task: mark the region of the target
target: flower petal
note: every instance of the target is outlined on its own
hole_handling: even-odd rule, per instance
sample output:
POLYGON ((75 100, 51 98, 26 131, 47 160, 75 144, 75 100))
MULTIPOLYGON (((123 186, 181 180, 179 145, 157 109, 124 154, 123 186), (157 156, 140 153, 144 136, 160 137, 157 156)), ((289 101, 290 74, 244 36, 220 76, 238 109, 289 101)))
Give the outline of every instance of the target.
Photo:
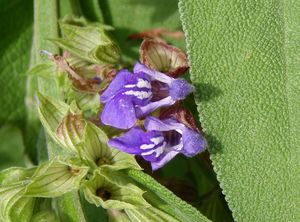
POLYGON ((183 142, 183 148, 180 152, 184 154, 185 156, 190 157, 194 156, 199 153, 205 150, 207 146, 207 142, 205 138, 199 133, 186 127, 183 132, 182 136, 183 142))
POLYGON ((144 124, 145 128, 149 131, 154 130, 163 131, 180 130, 182 131, 185 127, 184 124, 180 123, 173 119, 167 119, 161 120, 155 117, 150 116, 146 118, 144 124))
POLYGON ((138 62, 137 62, 134 67, 134 73, 139 73, 141 72, 149 75, 151 78, 161 82, 163 82, 169 85, 171 85, 172 81, 174 81, 174 78, 170 77, 163 73, 153 70, 138 62))
POLYGON ((173 105, 176 101, 175 101, 169 96, 165 98, 158 101, 153 102, 149 102, 148 104, 144 106, 140 106, 136 107, 136 111, 137 117, 142 117, 152 112, 158 108, 163 107, 169 106, 173 105))
POLYGON ((152 162, 151 161, 152 170, 154 171, 162 167, 175 157, 179 152, 175 151, 171 151, 169 152, 168 152, 162 155, 160 159, 158 161, 152 162))
POLYGON ((132 127, 133 127, 136 122, 136 118, 135 109, 133 104, 131 100, 129 100, 127 96, 119 95, 107 102, 101 115, 101 120, 103 124, 112 126, 117 128, 124 129, 128 129, 132 127))
POLYGON ((154 143, 153 142, 153 138, 158 138, 163 137, 161 132, 157 131, 153 131, 147 132, 143 131, 140 127, 135 127, 133 128, 123 135, 119 137, 111 139, 108 143, 110 146, 118 149, 131 154, 140 154, 144 152, 146 152, 154 148, 155 150, 155 145, 158 145, 154 143))
POLYGON ((169 91, 170 95, 173 99, 177 101, 177 100, 181 100, 185 98, 186 96, 195 91, 195 88, 185 80, 183 79, 175 79, 172 83, 169 91))
POLYGON ((112 99, 125 84, 127 79, 134 75, 133 74, 127 70, 121 70, 113 80, 108 87, 102 94, 100 98, 101 102, 105 103, 109 100, 112 99))

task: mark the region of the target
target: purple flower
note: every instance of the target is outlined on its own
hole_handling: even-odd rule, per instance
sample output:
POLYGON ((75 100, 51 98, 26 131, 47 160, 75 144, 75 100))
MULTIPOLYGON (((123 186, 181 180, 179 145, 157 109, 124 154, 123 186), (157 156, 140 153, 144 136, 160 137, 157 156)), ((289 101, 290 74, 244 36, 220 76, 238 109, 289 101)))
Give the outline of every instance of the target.
POLYGON ((106 104, 102 113, 101 119, 104 124, 123 129, 128 129, 134 126, 137 119, 145 116, 158 108, 173 105, 176 101, 184 99, 189 94, 194 91, 194 87, 183 79, 175 79, 157 71, 148 68, 144 65, 140 63, 137 63, 134 68, 134 73, 132 73, 127 70, 121 70, 109 86, 103 93, 101 96, 101 102, 106 104))
POLYGON ((207 143, 204 137, 198 132, 171 118, 160 120, 154 117, 146 117, 145 124, 146 132, 139 127, 135 127, 120 137, 114 138, 109 141, 109 145, 128 153, 142 156, 145 160, 150 161, 153 170, 157 170, 163 166, 178 154, 181 153, 188 157, 192 157, 202 151, 207 147, 207 143))

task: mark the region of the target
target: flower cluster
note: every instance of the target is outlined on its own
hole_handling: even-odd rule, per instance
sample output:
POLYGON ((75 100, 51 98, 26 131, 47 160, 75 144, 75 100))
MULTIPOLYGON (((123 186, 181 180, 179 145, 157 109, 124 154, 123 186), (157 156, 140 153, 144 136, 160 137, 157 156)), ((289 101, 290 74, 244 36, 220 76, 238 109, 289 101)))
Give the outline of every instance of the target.
POLYGON ((134 67, 133 73, 127 70, 123 70, 119 71, 108 87, 101 95, 100 99, 105 105, 101 115, 101 120, 103 124, 122 129, 130 129, 125 134, 110 140, 108 145, 128 153, 142 156, 145 160, 151 162, 152 169, 156 170, 162 167, 179 153, 183 154, 188 157, 192 157, 205 149, 207 144, 205 139, 198 130, 194 129, 179 118, 175 118, 174 116, 158 118, 150 115, 156 111, 164 107, 169 107, 182 100, 196 89, 184 79, 180 78, 174 78, 166 74, 148 67, 140 62, 137 62, 134 67), (143 120, 143 126, 140 126, 142 121, 137 120, 143 120))

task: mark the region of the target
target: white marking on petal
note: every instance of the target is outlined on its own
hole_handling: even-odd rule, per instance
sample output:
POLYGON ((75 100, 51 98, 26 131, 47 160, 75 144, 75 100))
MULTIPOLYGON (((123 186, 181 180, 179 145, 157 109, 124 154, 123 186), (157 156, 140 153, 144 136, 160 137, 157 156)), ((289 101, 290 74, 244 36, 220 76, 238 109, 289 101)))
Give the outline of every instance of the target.
POLYGON ((141 153, 141 155, 150 155, 155 152, 156 152, 156 149, 151 150, 146 152, 141 153))
POLYGON ((150 149, 154 148, 156 144, 144 144, 140 146, 140 149, 144 149, 142 150, 146 149, 150 149))
POLYGON ((132 95, 138 98, 139 99, 144 99, 148 98, 152 96, 152 93, 151 92, 139 91, 129 90, 131 91, 127 91, 123 93, 126 95, 132 95))
POLYGON ((142 88, 146 88, 151 89, 151 85, 149 81, 142 79, 138 79, 138 82, 135 84, 130 84, 123 86, 126 88, 136 88, 134 87, 142 88))
POLYGON ((156 158, 162 154, 164 150, 164 148, 166 144, 166 142, 164 142, 162 146, 158 147, 156 150, 156 155, 155 156, 156 158))
POLYGON ((157 145, 163 141, 164 141, 164 137, 160 137, 162 136, 158 137, 152 138, 149 140, 154 143, 156 145, 157 145))
POLYGON ((126 85, 123 87, 128 88, 133 88, 137 86, 136 84, 128 84, 130 85, 126 85))
POLYGON ((138 79, 137 86, 139 88, 146 88, 151 89, 151 83, 150 85, 149 81, 142 79, 138 79))
POLYGON ((166 143, 165 141, 163 144, 155 149, 145 152, 141 153, 141 155, 150 155, 155 152, 156 153, 155 156, 156 158, 160 156, 164 151, 164 150, 166 143))
POLYGON ((184 132, 180 129, 176 129, 176 131, 182 135, 183 133, 184 132))

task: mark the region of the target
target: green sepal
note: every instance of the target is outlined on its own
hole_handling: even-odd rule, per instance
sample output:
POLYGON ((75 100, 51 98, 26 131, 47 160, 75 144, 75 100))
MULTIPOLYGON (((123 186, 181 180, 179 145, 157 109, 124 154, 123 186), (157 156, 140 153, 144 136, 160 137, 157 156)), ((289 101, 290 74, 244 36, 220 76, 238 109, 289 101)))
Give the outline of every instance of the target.
POLYGON ((89 168, 84 166, 79 166, 79 164, 75 164, 70 161, 63 161, 58 159, 54 159, 40 165, 37 169, 33 176, 32 176, 30 184, 26 188, 25 195, 35 197, 57 197, 62 195, 70 191, 79 189, 80 183, 87 173, 89 168))
POLYGON ((86 123, 81 114, 72 114, 70 113, 64 117, 62 121, 58 127, 56 131, 56 136, 60 143, 62 143, 64 147, 69 148, 76 151, 76 145, 80 143, 82 140, 83 135, 86 123))
POLYGON ((25 188, 27 184, 24 182, 19 182, 11 185, 4 186, 0 186, 0 218, 1 218, 3 222, 9 222, 10 220, 10 214, 11 210, 13 207, 17 202, 17 201, 21 199, 23 194, 24 194, 25 188))
POLYGON ((11 208, 9 214, 10 222, 21 222, 19 221, 26 222, 32 222, 32 216, 34 212, 34 208, 36 203, 36 199, 38 198, 26 197, 21 197, 11 208))
POLYGON ((59 220, 56 215, 54 211, 42 211, 37 213, 32 217, 32 221, 30 222, 59 222, 59 220))
POLYGON ((123 211, 108 209, 107 211, 109 219, 109 222, 132 222, 125 212, 123 211))
POLYGON ((100 106, 100 96, 98 93, 92 94, 85 93, 74 90, 71 90, 69 94, 68 95, 68 100, 75 100, 78 106, 85 115, 90 115, 94 116, 98 113, 100 106))
POLYGON ((68 51, 77 56, 92 63, 99 64, 116 64, 120 59, 120 54, 118 46, 110 39, 103 28, 95 26, 80 26, 72 25, 64 23, 60 23, 60 27, 63 33, 64 38, 56 39, 52 39, 52 41, 65 50, 68 51))
POLYGON ((0 186, 5 186, 20 182, 24 180, 30 179, 30 178, 34 173, 36 169, 36 167, 30 168, 13 167, 4 170, 0 172, 0 186))
POLYGON ((176 78, 181 75, 189 68, 187 56, 182 50, 174 46, 167 44, 163 42, 150 39, 145 39, 140 47, 140 61, 147 66, 153 69, 166 73, 171 76, 176 78))
POLYGON ((152 206, 147 203, 143 197, 144 191, 132 183, 132 180, 131 180, 119 171, 113 171, 108 169, 106 170, 98 170, 94 171, 94 175, 90 180, 83 183, 83 190, 86 200, 93 204, 97 206, 101 206, 106 209, 113 209, 117 210, 130 209, 135 209, 148 207, 152 206))
POLYGON ((38 113, 41 121, 48 133, 54 141, 69 152, 74 154, 78 152, 76 151, 75 145, 81 142, 82 137, 85 125, 85 121, 79 113, 80 111, 76 104, 72 103, 69 105, 58 100, 42 95, 40 92, 38 95, 38 113))
POLYGON ((116 170, 124 169, 129 168, 134 169, 141 170, 133 155, 128 154, 116 149, 112 148, 108 146, 108 138, 106 134, 99 128, 92 123, 88 122, 86 126, 84 134, 83 143, 77 146, 77 148, 82 158, 87 161, 90 166, 94 168, 100 167, 103 168, 108 168, 116 170))
POLYGON ((28 168, 12 167, 14 168, 9 168, 0 172, 0 201, 1 199, 0 206, 0 221, 7 222, 19 222, 17 221, 31 222, 31 217, 33 213, 35 201, 35 198, 27 197, 23 197, 24 192, 26 186, 29 182, 30 177, 35 173, 36 167, 32 168, 28 168))
POLYGON ((42 123, 47 132, 54 141, 62 147, 64 147, 69 153, 73 153, 73 154, 77 151, 72 148, 74 147, 66 147, 64 143, 62 143, 58 137, 57 138, 56 131, 57 129, 63 120, 65 116, 69 113, 70 107, 66 104, 62 102, 51 97, 46 96, 40 93, 38 93, 37 98, 38 99, 37 104, 37 109, 40 120, 42 123))

